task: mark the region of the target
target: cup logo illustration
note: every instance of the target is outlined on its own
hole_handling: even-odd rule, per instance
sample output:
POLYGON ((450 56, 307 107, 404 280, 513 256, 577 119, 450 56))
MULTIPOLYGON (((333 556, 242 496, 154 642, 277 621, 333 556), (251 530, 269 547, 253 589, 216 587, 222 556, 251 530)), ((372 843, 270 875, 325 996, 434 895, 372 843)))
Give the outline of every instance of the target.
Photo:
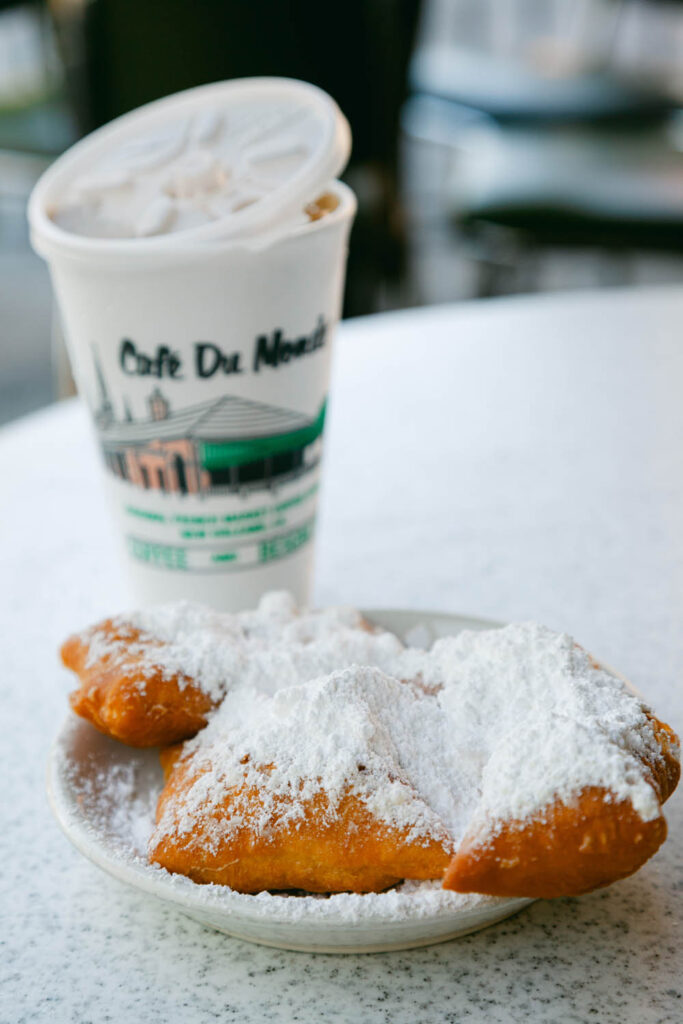
POLYGON ((129 413, 123 421, 117 422, 100 373, 102 400, 95 414, 104 461, 108 470, 120 479, 147 490, 154 489, 181 495, 202 495, 270 489, 310 472, 318 466, 327 400, 322 401, 317 417, 309 419, 296 412, 233 395, 226 395, 173 412, 168 401, 157 385, 148 397, 150 418, 136 421, 129 413))
POLYGON ((130 399, 117 383, 114 404, 95 347, 91 348, 97 394, 92 410, 105 467, 113 486, 120 489, 127 549, 135 561, 167 570, 206 573, 253 567, 285 558, 307 544, 313 536, 318 479, 327 404, 324 394, 314 416, 229 391, 174 409, 161 379, 149 384, 143 415, 133 415, 130 399))

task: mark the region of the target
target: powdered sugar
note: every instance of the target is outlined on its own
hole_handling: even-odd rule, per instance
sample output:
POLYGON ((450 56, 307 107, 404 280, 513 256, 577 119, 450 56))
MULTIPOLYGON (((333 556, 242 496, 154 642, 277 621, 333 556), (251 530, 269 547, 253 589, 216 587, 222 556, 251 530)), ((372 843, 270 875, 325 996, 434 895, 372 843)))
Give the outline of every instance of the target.
POLYGON ((457 637, 438 640, 426 658, 406 651, 404 660, 419 668, 426 684, 443 684, 438 699, 454 728, 453 739, 463 757, 482 766, 478 785, 481 792, 476 818, 484 833, 496 823, 511 819, 523 820, 538 813, 554 799, 570 800, 588 785, 607 788, 617 800, 628 799, 644 821, 659 816, 659 803, 642 760, 655 761, 662 756, 641 700, 630 694, 619 680, 601 668, 570 637, 530 622, 485 632, 464 632, 457 637))
POLYGON ((193 784, 180 801, 169 802, 152 841, 168 833, 185 834, 201 821, 209 848, 242 824, 240 806, 217 821, 212 813, 241 785, 260 790, 259 812, 248 822, 257 835, 303 820, 311 799, 323 791, 327 799, 325 814, 333 816, 346 792, 358 796, 378 821, 419 841, 438 840, 448 849, 456 848, 466 831, 476 829, 484 840, 505 821, 538 815, 555 799, 571 800, 587 786, 604 786, 617 800, 628 799, 645 821, 660 814, 659 803, 642 760, 660 757, 651 724, 640 702, 568 637, 531 623, 438 640, 429 651, 403 647, 391 635, 340 629, 336 617, 328 615, 299 626, 300 633, 315 628, 309 647, 279 638, 272 648, 265 642, 204 731, 186 746, 183 759, 192 759, 193 784), (323 671, 336 657, 344 670, 323 671), (362 663, 370 655, 381 668, 362 663))
POLYGON ((91 666, 104 658, 123 664, 135 658, 138 688, 144 692, 146 679, 158 671, 166 678, 176 677, 181 689, 191 681, 198 682, 201 689, 215 701, 219 700, 232 679, 238 678, 244 662, 244 633, 237 616, 220 615, 203 606, 183 602, 144 611, 118 616, 111 621, 116 633, 114 638, 98 627, 83 633, 83 640, 89 645, 87 665, 91 666))
MULTIPOLYGON (((502 905, 511 901, 479 894, 463 894, 443 889, 440 882, 407 880, 386 892, 320 894, 284 892, 274 893, 266 891, 251 895, 239 893, 225 886, 213 884, 197 885, 184 876, 170 874, 157 866, 148 866, 147 871, 160 879, 169 890, 175 889, 179 895, 186 894, 199 905, 248 914, 251 919, 259 919, 269 923, 311 924, 315 922, 357 926, 364 922, 388 925, 411 921, 444 919, 502 905)), ((358 938, 358 946, 363 946, 362 933, 358 938)))
POLYGON ((256 610, 233 614, 221 614, 201 605, 188 602, 178 602, 118 616, 112 621, 117 637, 96 627, 82 635, 89 648, 87 665, 92 665, 104 658, 121 662, 136 658, 137 686, 144 691, 146 678, 159 671, 166 678, 177 678, 181 688, 191 681, 216 702, 237 685, 254 687, 265 692, 273 692, 284 686, 292 686, 353 663, 391 666, 404 645, 391 633, 369 631, 359 612, 349 608, 332 608, 318 611, 300 612, 291 596, 283 591, 266 594, 256 610))
POLYGON ((456 772, 457 753, 447 741, 437 703, 377 669, 357 666, 322 677, 305 685, 282 689, 270 697, 250 689, 230 694, 205 730, 186 746, 196 779, 180 805, 170 804, 156 834, 167 831, 190 832, 200 817, 207 830, 207 843, 217 842, 243 823, 239 813, 215 821, 213 813, 229 791, 244 784, 260 789, 259 811, 250 817, 250 828, 266 836, 276 821, 279 827, 304 821, 307 804, 320 793, 326 794, 328 818, 334 816, 343 797, 349 792, 361 799, 376 818, 408 833, 410 841, 436 837, 448 844, 444 820, 461 826, 462 802, 444 782, 456 772))

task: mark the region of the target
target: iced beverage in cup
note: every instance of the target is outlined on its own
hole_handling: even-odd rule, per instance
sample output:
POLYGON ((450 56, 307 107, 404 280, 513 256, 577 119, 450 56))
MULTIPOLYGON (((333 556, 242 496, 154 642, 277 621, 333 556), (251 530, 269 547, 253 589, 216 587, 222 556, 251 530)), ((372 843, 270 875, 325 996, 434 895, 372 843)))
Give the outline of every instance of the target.
POLYGON ((280 79, 248 79, 205 86, 158 101, 112 122, 74 146, 43 175, 30 199, 29 216, 34 248, 48 261, 76 381, 92 413, 113 505, 121 527, 135 600, 144 603, 187 597, 227 610, 252 606, 264 590, 286 586, 305 601, 309 586, 333 332, 340 313, 349 228, 355 211, 355 196, 335 178, 348 160, 350 136, 346 121, 326 93, 303 83, 280 79))

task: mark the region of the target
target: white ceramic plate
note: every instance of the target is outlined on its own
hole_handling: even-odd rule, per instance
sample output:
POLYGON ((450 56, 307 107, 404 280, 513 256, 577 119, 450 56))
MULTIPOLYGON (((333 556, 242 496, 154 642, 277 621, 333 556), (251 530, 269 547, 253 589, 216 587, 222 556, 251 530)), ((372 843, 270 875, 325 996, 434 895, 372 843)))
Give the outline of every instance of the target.
MULTIPOLYGON (((441 942, 484 928, 515 913, 531 901, 527 899, 503 899, 446 892, 435 882, 408 883, 390 892, 369 895, 341 894, 328 897, 271 894, 243 895, 223 886, 201 885, 147 864, 144 854, 162 778, 156 750, 135 750, 101 735, 88 723, 71 714, 63 725, 51 751, 48 768, 48 794, 55 817, 75 847, 98 866, 120 880, 169 904, 204 924, 241 939, 287 949, 316 952, 364 952, 397 950, 441 942)), ((369 610, 366 617, 417 645, 426 645, 438 636, 453 635, 464 629, 485 629, 500 624, 482 620, 427 612, 369 610)))

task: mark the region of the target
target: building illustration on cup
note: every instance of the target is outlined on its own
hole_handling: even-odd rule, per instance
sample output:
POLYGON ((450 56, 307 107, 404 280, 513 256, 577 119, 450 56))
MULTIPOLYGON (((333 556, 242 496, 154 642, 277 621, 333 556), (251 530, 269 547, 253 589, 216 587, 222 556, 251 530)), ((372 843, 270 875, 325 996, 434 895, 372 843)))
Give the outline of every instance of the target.
POLYGON ((127 405, 125 418, 117 421, 100 366, 96 363, 100 400, 94 414, 106 468, 118 478, 140 488, 181 495, 246 494, 259 490, 270 489, 303 476, 319 465, 327 400, 322 402, 317 416, 313 420, 291 410, 228 394, 174 412, 158 385, 148 395, 149 418, 134 420, 127 405))

